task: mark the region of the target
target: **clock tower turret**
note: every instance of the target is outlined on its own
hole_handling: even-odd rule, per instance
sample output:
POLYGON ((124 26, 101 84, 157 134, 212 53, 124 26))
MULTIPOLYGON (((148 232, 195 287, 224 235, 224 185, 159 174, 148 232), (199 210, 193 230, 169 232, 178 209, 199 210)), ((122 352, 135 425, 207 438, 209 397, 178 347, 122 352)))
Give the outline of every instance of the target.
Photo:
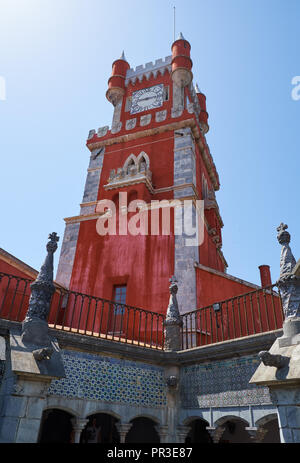
POLYGON ((171 47, 172 55, 135 67, 130 67, 124 55, 113 62, 106 97, 114 106, 112 125, 90 130, 87 142, 90 158, 84 193, 79 216, 66 218, 66 228, 56 280, 73 290, 112 300, 120 293, 127 304, 157 312, 164 313, 167 307, 169 279, 171 275, 176 275, 180 289, 177 296, 181 313, 191 311, 201 303, 202 288, 197 264, 224 273, 227 265, 221 250, 221 229, 223 225, 214 191, 219 190, 219 180, 217 171, 205 137, 208 128, 205 96, 194 87, 190 44, 181 34, 171 47), (198 200, 203 201, 203 242, 187 245, 190 234, 176 234, 175 229, 183 217, 186 201, 190 202, 188 218, 195 228, 198 200), (112 202, 117 213, 116 233, 101 235, 98 225, 104 212, 99 210, 99 203, 103 200, 112 202), (172 220, 168 234, 162 231, 162 222, 155 224, 155 217, 162 221, 163 205, 156 215, 155 204, 163 202, 178 204, 169 208, 172 220), (140 205, 147 211, 148 223, 131 214, 139 212, 140 205), (123 219, 123 212, 131 223, 135 223, 135 233, 131 232, 123 219), (127 202, 123 203, 124 194, 127 202))

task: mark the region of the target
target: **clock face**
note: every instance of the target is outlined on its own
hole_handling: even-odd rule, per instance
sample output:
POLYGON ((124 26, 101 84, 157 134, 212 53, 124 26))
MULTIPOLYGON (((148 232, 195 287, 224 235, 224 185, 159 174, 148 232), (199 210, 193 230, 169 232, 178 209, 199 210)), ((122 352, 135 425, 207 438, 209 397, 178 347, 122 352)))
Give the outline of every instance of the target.
POLYGON ((161 84, 147 88, 142 89, 132 93, 132 101, 130 113, 135 114, 144 111, 160 107, 163 103, 163 91, 164 85, 161 84))

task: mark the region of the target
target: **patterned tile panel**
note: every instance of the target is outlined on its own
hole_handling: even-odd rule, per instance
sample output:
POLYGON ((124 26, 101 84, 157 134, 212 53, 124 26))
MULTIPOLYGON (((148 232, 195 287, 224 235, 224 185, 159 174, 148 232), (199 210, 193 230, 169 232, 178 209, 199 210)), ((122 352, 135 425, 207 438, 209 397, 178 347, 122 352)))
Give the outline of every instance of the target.
POLYGON ((166 403, 166 388, 163 369, 158 367, 142 363, 101 356, 73 351, 63 351, 63 360, 66 373, 66 378, 58 380, 53 380, 49 389, 49 394, 54 395, 77 398, 91 399, 108 402, 157 407, 163 407, 166 403))
POLYGON ((181 394, 182 406, 185 408, 198 408, 232 406, 243 406, 253 404, 266 404, 271 403, 268 387, 259 387, 248 383, 259 364, 259 360, 256 357, 250 356, 216 362, 206 363, 184 367, 181 372, 181 394))

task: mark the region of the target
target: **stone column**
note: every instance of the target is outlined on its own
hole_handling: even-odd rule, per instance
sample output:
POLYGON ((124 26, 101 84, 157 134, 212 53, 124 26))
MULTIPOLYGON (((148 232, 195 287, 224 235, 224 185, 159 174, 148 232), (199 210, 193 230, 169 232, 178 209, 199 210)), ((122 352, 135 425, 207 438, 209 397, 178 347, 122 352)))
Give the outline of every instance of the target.
POLYGON ((178 366, 174 365, 168 365, 165 369, 165 379, 167 386, 166 397, 167 401, 166 405, 165 426, 161 427, 163 434, 164 442, 173 443, 177 443, 177 432, 176 428, 178 424, 178 413, 179 409, 178 405, 180 401, 179 380, 180 370, 178 366))
POLYGON ((185 443, 185 440, 187 436, 191 429, 190 426, 177 426, 177 442, 180 443, 185 443))
POLYGON ((74 435, 74 439, 73 443, 80 443, 80 441, 81 433, 88 422, 89 420, 85 418, 81 418, 75 417, 76 418, 72 418, 71 421, 73 427, 74 435))
POLYGON ((247 431, 250 436, 252 442, 255 443, 261 443, 261 442, 264 438, 267 432, 267 430, 262 427, 246 427, 245 430, 247 431))
POLYGON ((216 426, 218 427, 206 427, 206 429, 209 433, 212 439, 213 443, 219 443, 225 431, 225 427, 221 426, 216 426))
POLYGON ((199 263, 199 244, 191 245, 191 237, 186 233, 190 233, 196 228, 198 238, 200 231, 198 225, 199 212, 192 201, 197 199, 195 194, 196 184, 196 166, 195 145, 191 129, 188 127, 174 131, 174 199, 182 202, 181 208, 176 206, 174 210, 175 218, 175 253, 174 272, 178 279, 181 291, 178 300, 181 314, 194 310, 197 306, 196 283, 196 271, 194 265, 195 261, 199 263), (188 200, 190 201, 190 206, 183 202, 188 200))
POLYGON ((120 443, 125 443, 126 436, 130 429, 131 429, 132 425, 132 423, 116 423, 116 427, 119 433, 120 437, 120 443))
POLYGON ((160 443, 165 443, 169 442, 168 436, 169 434, 169 427, 166 425, 156 425, 155 428, 160 437, 160 443))

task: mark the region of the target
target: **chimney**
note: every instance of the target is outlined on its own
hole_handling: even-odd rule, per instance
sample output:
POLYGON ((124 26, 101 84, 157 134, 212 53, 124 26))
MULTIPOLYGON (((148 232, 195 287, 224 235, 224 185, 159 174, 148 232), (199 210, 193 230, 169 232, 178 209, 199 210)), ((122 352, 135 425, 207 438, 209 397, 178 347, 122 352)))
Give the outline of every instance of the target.
POLYGON ((272 285, 270 269, 270 266, 268 265, 260 265, 259 268, 261 280, 261 286, 264 287, 272 285))

